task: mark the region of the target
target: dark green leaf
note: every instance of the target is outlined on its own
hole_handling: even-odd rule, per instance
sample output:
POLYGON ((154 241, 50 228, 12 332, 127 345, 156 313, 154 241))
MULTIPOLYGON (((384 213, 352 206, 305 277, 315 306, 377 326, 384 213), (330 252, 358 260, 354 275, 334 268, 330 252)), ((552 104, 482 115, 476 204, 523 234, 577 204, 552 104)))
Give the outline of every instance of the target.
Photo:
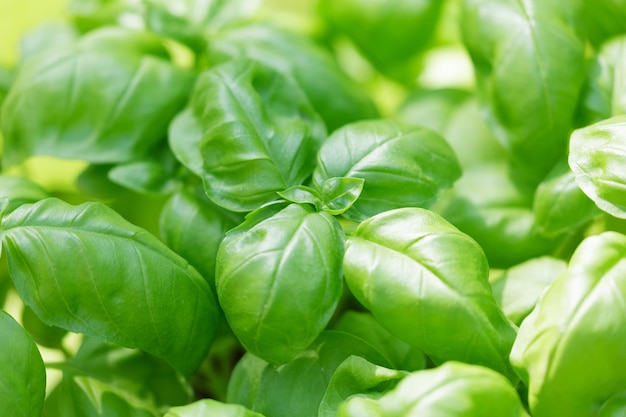
POLYGON ((418 349, 395 337, 384 328, 378 322, 371 314, 363 312, 349 311, 344 312, 332 329, 352 334, 364 340, 369 343, 382 353, 394 369, 399 369, 409 371, 414 371, 425 368, 426 363, 426 359, 423 353, 418 349))
POLYGON ((388 363, 376 349, 358 337, 338 331, 325 331, 305 350, 298 355, 289 363, 276 367, 250 354, 246 354, 236 367, 229 385, 228 402, 241 404, 250 409, 271 417, 317 417, 320 404, 332 376, 339 365, 347 358, 353 355, 360 356, 375 364, 387 367, 388 363))
POLYGON ((602 210, 618 218, 626 218, 626 155, 626 115, 621 115, 575 131, 571 137, 570 144, 569 165, 575 175, 576 182, 585 194, 602 210))
POLYGON ((599 408, 614 395, 626 392, 626 374, 616 367, 626 361, 626 236, 613 232, 606 232, 585 239, 577 249, 570 261, 567 269, 548 289, 537 306, 521 325, 511 355, 511 361, 528 387, 530 409, 534 417, 597 417, 599 408))
POLYGON ((304 91, 314 108, 321 116, 330 132, 347 123, 362 119, 376 117, 378 113, 364 89, 343 73, 331 55, 309 39, 297 33, 288 31, 266 23, 256 23, 227 30, 212 38, 209 48, 208 55, 214 63, 239 58, 248 58, 272 67, 287 76, 293 77, 304 91))
POLYGON ((33 205, 24 205, 3 219, 2 241, 9 261, 10 274, 21 297, 46 324, 85 334, 132 348, 137 347, 163 358, 184 374, 189 374, 200 364, 209 347, 215 331, 217 310, 215 298, 207 282, 186 262, 149 233, 129 223, 111 209, 99 203, 87 203, 74 207, 57 199, 47 199, 33 205))
POLYGON ((354 295, 390 333, 420 349, 437 363, 454 360, 487 366, 515 379, 507 359, 515 336, 515 330, 497 304, 488 282, 488 265, 484 253, 478 244, 433 212, 416 207, 389 211, 373 217, 362 223, 348 239, 343 266, 346 282, 354 295))
POLYGON ((365 397, 372 398, 378 398, 383 393, 393 388, 397 382, 406 376, 409 372, 390 369, 370 363, 364 358, 357 356, 349 356, 337 369, 330 380, 328 387, 320 404, 318 417, 336 417, 340 404, 353 395, 357 395, 361 398, 365 397))
POLYGON ((0 309, 0 333, 2 337, 2 349, 0 349, 0 408, 4 415, 20 417, 33 417, 41 415, 45 396, 46 378, 44 365, 40 354, 34 342, 25 330, 8 314, 0 309))
POLYGON ((328 323, 338 303, 342 291, 341 260, 343 254, 344 236, 339 224, 329 214, 316 212, 311 206, 293 204, 249 228, 240 227, 228 233, 218 250, 216 272, 216 286, 220 304, 233 331, 246 349, 261 358, 274 364, 286 363, 311 344, 328 323))
POLYGON ((465 0, 460 21, 464 40, 474 65, 478 86, 478 93, 489 123, 498 139, 522 165, 538 182, 566 152, 567 140, 571 129, 577 101, 583 82, 585 49, 584 44, 577 32, 580 15, 580 0, 564 2, 560 0, 465 0))
POLYGON ((491 286, 496 300, 503 310, 508 319, 518 326, 523 320, 534 308, 546 289, 565 270, 567 265, 565 261, 551 257, 545 256, 532 259, 508 269, 491 280, 491 286))
POLYGON ((362 178, 350 178, 344 177, 340 178, 334 177, 328 179, 321 184, 320 192, 324 200, 323 210, 332 215, 339 215, 345 213, 355 202, 359 197, 363 189, 364 181, 362 178))
POLYGON ((2 108, 2 127, 5 143, 3 158, 7 164, 15 164, 32 155, 45 155, 84 160, 96 163, 125 162, 142 156, 165 136, 168 123, 185 102, 194 77, 191 72, 175 66, 166 60, 167 54, 157 39, 146 33, 119 28, 107 28, 89 34, 74 46, 39 54, 22 66, 2 108))
POLYGON ((411 65, 413 60, 428 47, 433 37, 441 9, 444 2, 440 0, 427 1, 399 0, 374 1, 370 0, 346 0, 340 1, 322 0, 319 7, 322 15, 332 28, 350 39, 364 56, 379 70, 386 75, 405 83, 413 83, 420 69, 415 65, 411 65))
POLYGON ((315 163, 315 155, 325 137, 325 129, 322 121, 311 107, 309 101, 292 79, 252 61, 238 60, 229 62, 215 67, 199 76, 190 105, 193 113, 182 112, 183 121, 176 120, 170 131, 170 143, 175 154, 182 163, 202 177, 208 196, 217 204, 232 211, 249 211, 277 198, 276 192, 301 183, 311 174, 315 163))
POLYGON ((338 413, 339 417, 427 416, 480 417, 528 417, 513 386, 501 375, 487 368, 455 362, 448 362, 438 368, 417 372, 406 377, 391 391, 378 399, 372 399, 355 396, 342 405, 338 413))
POLYGON ((623 0, 583 0, 583 11, 585 31, 586 34, 594 45, 600 45, 606 40, 616 35, 626 33, 626 25, 623 24, 626 20, 626 2, 623 0))
POLYGON ((261 414, 251 411, 240 405, 220 403, 220 402, 210 399, 205 399, 193 403, 186 406, 173 408, 169 410, 165 417, 205 417, 209 416, 230 417, 263 417, 261 414))
POLYGON ((24 327, 38 344, 49 348, 57 349, 61 348, 63 339, 67 333, 66 329, 57 328, 59 327, 49 326, 41 321, 33 311, 32 309, 25 305, 22 314, 22 324, 24 327))
POLYGON ((318 165, 313 174, 313 182, 318 189, 322 189, 324 182, 332 177, 343 177, 360 178, 365 181, 359 198, 343 215, 352 221, 361 221, 376 214, 392 209, 404 207, 426 207, 433 203, 441 190, 451 186, 461 173, 457 160, 450 146, 436 133, 428 129, 383 119, 352 123, 334 132, 323 145, 318 156, 318 165))
POLYGON ((218 207, 209 201, 202 191, 191 192, 184 190, 180 190, 169 198, 162 210, 159 223, 160 233, 165 243, 173 250, 187 260, 200 272, 213 289, 215 289, 215 269, 217 252, 220 244, 227 231, 235 227, 241 221, 237 216, 218 207))

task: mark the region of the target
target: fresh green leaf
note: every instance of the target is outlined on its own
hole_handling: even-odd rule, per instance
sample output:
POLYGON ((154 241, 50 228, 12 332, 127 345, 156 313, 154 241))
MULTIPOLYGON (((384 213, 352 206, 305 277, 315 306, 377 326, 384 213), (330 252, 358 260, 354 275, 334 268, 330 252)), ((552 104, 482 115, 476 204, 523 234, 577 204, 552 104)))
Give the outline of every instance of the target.
POLYGON ((484 254, 478 244, 435 213, 420 208, 407 208, 389 211, 373 217, 362 223, 348 239, 343 266, 346 282, 354 295, 390 333, 423 351, 436 363, 455 360, 487 366, 515 380, 508 357, 516 332, 495 301, 488 282, 488 265, 484 254))
POLYGON ((78 34, 75 28, 69 24, 58 22, 50 22, 37 27, 22 38, 20 44, 20 61, 23 63, 41 53, 45 53, 51 49, 71 47, 78 40, 78 34))
POLYGON ((344 213, 352 207, 355 202, 359 197, 363 189, 364 181, 362 178, 354 178, 342 177, 340 178, 334 177, 326 180, 321 184, 320 192, 324 200, 323 210, 332 215, 339 215, 344 213))
POLYGON ((36 343, 42 346, 56 349, 60 349, 62 346, 63 339, 67 334, 67 330, 53 326, 49 326, 41 321, 33 311, 32 309, 25 305, 22 312, 21 321, 23 326, 29 333, 36 343))
POLYGON ((319 4, 320 12, 331 28, 348 37, 371 63, 384 74, 405 83, 413 83, 419 69, 411 62, 428 47, 433 37, 440 13, 444 2, 439 0, 432 1, 398 0, 346 0, 342 1, 322 0, 319 4))
POLYGON ((539 185, 535 193, 533 205, 533 210, 538 228, 543 235, 554 236, 575 230, 591 222, 600 212, 596 206, 582 191, 576 182, 574 173, 570 170, 566 160, 556 166, 546 179, 539 185))
POLYGON ((313 205, 316 209, 320 210, 321 209, 323 197, 318 191, 310 187, 300 185, 290 187, 283 191, 279 191, 278 195, 287 201, 299 204, 309 204, 313 205))
POLYGON ((576 183, 589 198, 602 210, 618 218, 626 218, 626 200, 624 192, 626 188, 626 172, 624 168, 626 161, 626 115, 622 115, 576 130, 571 137, 570 144, 569 165, 575 176, 576 183))
POLYGON ((168 200, 162 210, 159 222, 160 234, 167 245, 177 253, 190 262, 193 267, 198 270, 215 291, 215 267, 218 248, 227 231, 235 227, 240 221, 239 216, 228 212, 216 206, 208 200, 201 190, 188 191, 183 189, 173 194, 168 200))
POLYGON ((353 355, 365 358, 371 363, 387 367, 388 363, 376 349, 358 337, 338 331, 325 331, 305 350, 298 355, 290 362, 279 367, 275 367, 249 353, 245 355, 235 368, 228 390, 228 402, 241 404, 266 416, 279 417, 317 417, 321 401, 335 371, 344 360, 353 355))
POLYGON ((333 375, 328 385, 328 387, 320 404, 318 417, 336 417, 340 404, 353 395, 357 395, 361 398, 365 397, 372 398, 377 398, 383 393, 394 387, 397 382, 410 373, 386 368, 371 363, 359 356, 351 356, 342 362, 333 375))
POLYGON ((338 223, 329 214, 316 212, 311 206, 292 204, 270 217, 248 228, 237 228, 227 234, 218 251, 216 270, 216 286, 220 304, 233 331, 246 349, 262 359, 277 365, 288 362, 313 342, 328 323, 338 303, 342 291, 341 260, 343 254, 344 236, 338 223))
POLYGON ((423 353, 418 349, 395 337, 379 324, 377 320, 369 313, 349 310, 342 314, 338 321, 332 326, 333 330, 337 330, 352 334, 364 340, 369 343, 385 356, 394 369, 399 369, 409 371, 415 371, 425 368, 426 364, 426 359, 423 353))
POLYGON ((130 224, 108 207, 98 203, 88 203, 78 206, 73 206, 51 197, 36 204, 22 206, 4 218, 2 225, 2 240, 9 262, 9 270, 15 286, 24 302, 47 324, 82 333, 128 347, 142 349, 166 360, 184 374, 189 374, 199 365, 207 351, 215 331, 217 315, 216 301, 208 284, 189 264, 144 230, 130 224))
POLYGON ((120 25, 135 28, 143 26, 142 17, 140 11, 141 2, 136 0, 70 0, 67 8, 68 14, 74 24, 83 32, 88 32, 106 26, 120 25))
POLYGON ((595 45, 600 45, 605 41, 613 36, 626 33, 626 28, 624 24, 626 20, 626 3, 622 0, 583 0, 583 11, 585 31, 591 42, 595 45))
POLYGON ((193 80, 193 74, 166 61, 167 54, 156 37, 143 32, 119 28, 106 28, 86 35, 74 46, 39 54, 21 67, 2 108, 1 122, 4 139, 4 162, 9 165, 17 163, 32 155, 43 155, 84 160, 96 163, 125 162, 142 156, 160 140, 164 138, 169 121, 184 104, 193 80))
POLYGON ((584 80, 585 58, 584 43, 579 31, 581 0, 565 2, 558 0, 465 0, 462 4, 461 26, 464 41, 473 62, 477 81, 477 91, 488 121, 498 139, 511 154, 525 169, 538 182, 566 152, 567 142, 572 126, 577 100, 584 80))
POLYGON ((559 275, 565 271, 567 265, 566 261, 546 256, 526 261, 513 267, 494 277, 490 282, 496 300, 503 310, 506 316, 510 321, 519 326, 523 320, 534 308, 546 289, 559 275))
POLYGON ((550 286, 534 311, 523 321, 511 353, 511 361, 528 387, 530 409, 533 417, 595 416, 604 403, 616 394, 626 392, 626 374, 614 368, 626 360, 626 284, 625 275, 626 236, 613 232, 606 232, 585 239, 574 253, 566 271, 550 286))
POLYGON ((455 362, 448 362, 438 368, 414 373, 404 378, 395 389, 384 395, 379 399, 370 399, 357 396, 351 398, 340 407, 338 417, 347 417, 427 416, 482 417, 528 417, 513 386, 501 375, 487 368, 455 362))
POLYGON ((324 182, 334 177, 360 178, 364 180, 363 189, 358 199, 343 215, 350 220, 359 221, 388 210, 404 207, 427 207, 434 202, 440 190, 451 186, 461 173, 457 160, 451 148, 438 134, 428 129, 395 122, 391 120, 380 119, 352 123, 334 132, 323 145, 318 156, 318 165, 313 174, 313 183, 318 189, 322 189, 324 182))
POLYGON ((240 60, 226 63, 212 68, 200 75, 191 100, 191 108, 196 122, 189 120, 190 113, 183 113, 183 122, 177 120, 170 131, 170 144, 179 160, 202 178, 208 195, 216 204, 233 211, 249 211, 277 198, 276 192, 301 183, 311 174, 315 162, 314 158, 326 134, 323 123, 295 82, 270 68, 248 60, 240 60), (193 133, 202 133, 199 138, 193 133))
POLYGON ((207 416, 234 417, 263 417, 261 414, 251 411, 240 405, 234 404, 226 404, 210 399, 204 399, 193 403, 186 406, 173 408, 169 410, 165 417, 203 417, 207 416))
POLYGON ((38 349, 34 342, 25 330, 10 316, 5 311, 0 311, 0 332, 3 341, 0 353, 0 407, 4 415, 11 416, 28 417, 41 415, 45 396, 46 378, 44 365, 38 349))
POLYGON ((331 55, 325 50, 304 36, 264 22, 258 22, 252 24, 239 26, 222 32, 211 39, 208 51, 208 55, 212 62, 222 62, 235 59, 246 58, 257 61, 273 68, 286 76, 294 78, 306 94, 316 112, 320 114, 330 132, 345 124, 362 119, 377 117, 378 112, 371 99, 357 83, 344 74, 331 55))
POLYGON ((33 203, 46 198, 50 195, 39 185, 24 177, 5 175, 0 173, 0 195, 8 199, 8 203, 3 212, 5 215, 14 210, 23 204, 29 203, 33 203))

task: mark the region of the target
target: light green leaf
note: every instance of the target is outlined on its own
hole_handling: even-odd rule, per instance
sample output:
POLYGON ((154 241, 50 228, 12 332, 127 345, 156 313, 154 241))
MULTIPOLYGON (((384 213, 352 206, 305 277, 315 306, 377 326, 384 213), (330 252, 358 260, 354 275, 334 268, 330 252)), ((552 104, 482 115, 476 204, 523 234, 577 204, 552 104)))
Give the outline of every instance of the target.
POLYGON ((95 163, 125 162, 144 155, 165 136, 169 121, 184 104, 193 80, 192 72, 175 66, 167 60, 167 53, 156 38, 146 33, 119 28, 106 28, 88 34, 73 46, 50 50, 27 61, 20 69, 2 108, 2 130, 5 142, 3 159, 8 165, 15 164, 32 155, 43 155, 84 160, 95 163))
POLYGON ((2 240, 9 262, 9 270, 15 286, 23 300, 46 324, 85 334, 132 348, 140 348, 166 360, 183 374, 188 374, 198 367, 207 352, 215 331, 217 316, 217 308, 215 298, 207 282, 184 260, 169 249, 155 237, 128 222, 110 208, 98 203, 86 203, 79 206, 73 206, 51 197, 36 204, 22 206, 4 218, 2 225, 2 240))
POLYGON ((334 177, 360 178, 364 180, 363 189, 358 199, 343 215, 350 220, 359 221, 388 210, 404 207, 426 207, 433 203, 441 190, 451 186, 461 173, 457 160, 450 146, 436 133, 428 129, 384 119, 354 122, 334 132, 323 145, 318 156, 318 164, 313 174, 313 183, 318 189, 322 189, 324 182, 334 177))
POLYGON ((8 204, 2 213, 7 214, 23 204, 29 203, 33 203, 46 198, 49 196, 46 190, 45 190, 40 186, 27 178, 18 176, 13 176, 4 174, 0 176, 0 195, 8 199, 8 204))
POLYGON ((324 201, 323 210, 332 215, 339 215, 345 213, 355 202, 359 197, 363 189, 364 181, 362 178, 354 178, 342 177, 340 178, 334 177, 328 179, 322 183, 320 191, 324 201))
POLYGON ((222 32, 211 39, 208 52, 212 62, 222 62, 242 58, 251 59, 273 68, 284 75, 295 79, 308 98, 316 112, 320 114, 326 124, 327 130, 331 132, 344 124, 363 119, 376 117, 378 113, 372 101, 366 93, 364 89, 343 73, 332 55, 311 40, 299 34, 262 21, 246 25, 241 25, 222 32))
POLYGON ((581 0, 564 1, 558 0, 465 0, 462 4, 461 26, 464 42, 472 59, 476 74, 478 94, 488 121, 497 138, 511 154, 525 169, 538 182, 566 152, 568 136, 572 128, 573 118, 584 77, 585 59, 584 41, 578 36, 581 0))
POLYGON ((618 218, 626 218, 626 156, 626 115, 622 115, 576 130, 571 137, 570 144, 569 165, 575 176, 575 180, 584 193, 602 210, 618 218))
POLYGON ((309 204, 313 205, 316 209, 320 210, 322 205, 322 195, 316 190, 310 187, 305 186, 301 185, 290 187, 283 191, 279 191, 278 195, 287 201, 299 204, 309 204))
POLYGON ((437 368, 414 373, 406 377, 391 391, 378 399, 372 399, 355 396, 343 404, 338 413, 339 417, 442 416, 452 417, 528 417, 513 386, 501 375, 487 368, 455 362, 449 362, 437 368))
POLYGON ((2 349, 0 349, 0 408, 5 415, 20 417, 33 417, 41 415, 45 396, 46 378, 44 365, 38 349, 34 342, 25 330, 8 314, 0 310, 0 333, 2 337, 2 349))
POLYGON ((455 360, 487 366, 500 372, 512 379, 516 378, 507 360, 516 332, 497 304, 488 282, 488 265, 484 254, 476 242, 433 212, 415 207, 389 211, 373 217, 362 223, 348 239, 343 266, 346 282, 354 295, 390 333, 423 351, 436 363, 455 360))
POLYGON ((185 406, 172 408, 165 415, 165 417, 205 417, 209 416, 230 417, 263 417, 261 414, 251 411, 240 405, 220 403, 220 402, 210 399, 204 399, 185 406))
POLYGON ((202 177, 209 198, 217 204, 232 211, 251 211, 264 204, 277 198, 276 192, 301 183, 311 174, 315 163, 315 156, 325 136, 325 129, 322 121, 311 107, 309 101, 293 80, 269 68, 249 60, 238 60, 216 66, 201 75, 195 87, 190 106, 193 113, 185 112, 175 121, 170 133, 170 143, 177 158, 191 170, 202 177))
POLYGON ((511 353, 511 361, 528 387, 528 395, 531 412, 534 417, 595 417, 600 407, 613 396, 626 391, 626 374, 615 367, 626 360, 626 236, 613 232, 606 232, 587 238, 581 243, 569 262, 568 268, 549 288, 533 312, 523 321, 511 353))
POLYGON ((159 150, 156 150, 143 158, 130 162, 119 164, 111 168, 107 174, 109 179, 114 183, 138 193, 154 196, 168 195, 179 186, 180 182, 177 178, 177 172, 180 166, 168 148, 165 147, 159 150))
POLYGON ((262 359, 277 365, 288 362, 313 342, 328 323, 339 301, 342 289, 341 260, 343 253, 344 238, 342 230, 336 220, 326 213, 318 213, 311 206, 292 204, 275 214, 249 227, 246 223, 227 234, 218 251, 216 269, 216 284, 219 301, 230 327, 246 349, 262 359))

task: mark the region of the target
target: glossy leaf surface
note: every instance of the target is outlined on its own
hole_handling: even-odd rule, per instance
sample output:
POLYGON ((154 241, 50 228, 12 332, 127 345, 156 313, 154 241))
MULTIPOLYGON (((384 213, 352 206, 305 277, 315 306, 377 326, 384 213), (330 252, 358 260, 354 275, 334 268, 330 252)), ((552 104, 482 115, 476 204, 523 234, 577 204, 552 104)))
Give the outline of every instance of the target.
POLYGON ((528 417, 513 387, 503 376, 489 369, 456 362, 449 362, 435 369, 417 372, 406 377, 390 392, 375 400, 358 397, 349 400, 341 406, 338 417, 433 416, 466 417, 528 417))
POLYGON ((102 163, 127 161, 144 154, 165 136, 167 125, 186 99, 194 77, 189 71, 176 67, 168 61, 167 54, 156 38, 145 33, 119 28, 107 28, 90 34, 71 47, 54 50, 36 56, 21 67, 2 108, 2 130, 5 141, 4 161, 8 164, 15 164, 32 155, 46 155, 102 163))
POLYGON ((515 331, 496 303, 487 280, 488 270, 487 259, 477 243, 436 214, 424 209, 408 208, 385 212, 362 223, 348 239, 343 265, 346 282, 354 295, 376 318, 392 334, 419 348, 437 363, 454 360, 488 366, 514 379, 508 360, 509 352, 515 337, 515 331))
POLYGON ((170 143, 175 154, 182 163, 202 177, 207 194, 217 204, 232 211, 251 211, 264 204, 277 198, 276 192, 301 183, 311 174, 315 162, 314 158, 325 136, 324 124, 312 108, 308 100, 293 80, 269 68, 249 60, 238 60, 214 67, 200 75, 191 100, 191 112, 183 113, 170 129, 170 143))
POLYGON ((461 25, 464 42, 471 56, 476 74, 478 93, 489 122, 498 139, 526 169, 530 175, 540 179, 566 151, 567 139, 571 130, 578 96, 582 87, 584 66, 584 44, 576 29, 579 23, 581 2, 577 0, 565 3, 559 0, 465 0, 462 7, 461 25))
POLYGON ((198 366, 206 353, 215 331, 217 312, 216 301, 208 284, 189 264, 144 230, 132 225, 108 207, 98 203, 91 203, 75 206, 50 198, 33 205, 22 206, 3 219, 2 242, 9 261, 9 271, 22 300, 47 324, 114 342, 123 346, 143 349, 168 361, 183 374, 188 374, 198 366))
POLYGON ((41 415, 45 395, 46 379, 44 364, 36 344, 24 329, 10 316, 2 310, 0 314, 0 333, 2 337, 2 349, 0 349, 0 407, 3 414, 19 417, 32 417, 41 415))
POLYGON ((222 243, 217 254, 216 283, 219 302, 234 333, 248 351, 274 364, 286 363, 311 344, 324 328, 332 316, 342 291, 341 264, 344 237, 339 224, 328 214, 315 212, 312 207, 292 204, 272 216, 249 227, 246 223, 229 233, 222 243))
POLYGON ((369 217, 387 210, 404 207, 426 207, 433 203, 441 189, 450 187, 461 173, 457 160, 450 146, 436 133, 428 129, 383 119, 371 121, 363 121, 350 124, 334 132, 323 145, 318 156, 318 164, 313 174, 313 183, 320 190, 325 181, 334 177, 345 177, 360 178, 364 180, 363 189, 357 201, 343 215, 352 221, 361 221, 369 217))
POLYGON ((576 130, 572 135, 570 143, 569 165, 575 176, 575 180, 584 193, 602 210, 618 218, 626 218, 626 199, 624 191, 626 190, 626 153, 626 115, 622 115, 576 130))
POLYGON ((616 371, 615 365, 626 360, 626 310, 624 300, 626 296, 625 264, 626 236, 613 232, 607 232, 585 239, 578 248, 569 263, 567 270, 550 286, 537 307, 521 326, 511 354, 511 361, 529 388, 529 403, 533 417, 596 416, 599 408, 612 396, 626 391, 626 374, 616 371))
POLYGON ((165 415, 165 417, 204 417, 208 416, 233 417, 263 417, 261 414, 251 411, 240 405, 234 404, 229 404, 221 403, 217 401, 209 399, 204 399, 185 406, 170 409, 165 415))

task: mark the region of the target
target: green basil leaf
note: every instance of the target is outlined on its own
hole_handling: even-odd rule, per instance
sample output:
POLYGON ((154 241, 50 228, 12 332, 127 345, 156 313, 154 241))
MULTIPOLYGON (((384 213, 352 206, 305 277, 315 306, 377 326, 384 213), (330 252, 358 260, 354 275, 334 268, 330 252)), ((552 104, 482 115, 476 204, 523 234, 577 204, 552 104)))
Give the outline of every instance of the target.
POLYGON ((517 265, 490 279, 491 286, 496 300, 503 310, 507 318, 519 327, 523 320, 534 308, 546 289, 567 267, 566 261, 546 256, 529 260, 517 265))
POLYGON ((490 266, 497 268, 507 268, 534 257, 540 256, 552 251, 560 241, 560 237, 548 237, 540 232, 532 209, 534 188, 528 185, 525 181, 521 181, 519 171, 515 169, 506 161, 494 161, 466 169, 451 191, 431 208, 463 232, 469 235, 479 243, 487 256, 490 266))
POLYGON ((539 181, 566 152, 567 142, 572 126, 577 100, 584 80, 585 56, 584 42, 578 37, 581 1, 577 0, 565 3, 558 0, 534 0, 521 2, 516 0, 467 0, 462 3, 461 27, 464 41, 474 65, 477 81, 477 91, 490 125, 498 139, 517 161, 539 181))
POLYGON ((112 164, 89 164, 76 178, 75 184, 79 192, 84 195, 92 198, 99 199, 104 201, 119 198, 126 190, 119 185, 112 182, 108 176, 109 172, 116 165, 112 164))
POLYGON ((501 375, 487 368, 455 362, 449 362, 435 369, 419 371, 406 377, 391 391, 378 399, 370 399, 356 396, 350 399, 341 406, 338 415, 340 417, 357 417, 418 416, 493 417, 528 417, 513 386, 501 375))
POLYGON ((228 388, 228 402, 241 404, 250 409, 268 416, 277 417, 318 417, 318 409, 334 372, 345 359, 353 355, 360 356, 375 364, 388 367, 388 363, 376 349, 358 337, 338 331, 325 331, 305 350, 288 363, 275 367, 249 353, 242 358, 235 368, 228 388))
POLYGON ((570 144, 569 165, 575 176, 576 183, 589 198, 602 210, 618 218, 626 218, 626 200, 624 192, 626 188, 626 172, 624 168, 626 161, 626 115, 621 115, 575 131, 571 137, 570 144))
POLYGON ((605 43, 594 60, 588 72, 587 81, 582 96, 581 124, 586 125, 598 122, 611 117, 626 113, 626 36, 621 36, 605 43))
POLYGON ((295 82, 275 71, 252 61, 239 60, 226 63, 212 68, 199 77, 191 101, 191 107, 203 134, 200 138, 188 134, 200 131, 194 128, 188 129, 188 123, 176 124, 183 129, 172 129, 170 139, 174 152, 183 164, 192 161, 188 168, 197 173, 203 178, 207 194, 216 204, 233 211, 250 211, 276 198, 276 192, 301 183, 311 174, 315 163, 315 156, 325 136, 325 129, 323 123, 295 82), (199 160, 197 154, 202 155, 201 171, 197 171, 199 160), (196 154, 190 157, 187 152, 196 154))
POLYGON ((66 23, 56 22, 45 23, 37 27, 23 36, 20 42, 20 60, 22 64, 29 59, 52 48, 63 48, 71 46, 77 41, 78 37, 77 31, 73 26, 66 23))
POLYGON ((220 403, 220 402, 210 399, 204 399, 185 406, 173 408, 168 411, 165 417, 202 417, 206 416, 235 417, 263 417, 262 415, 253 411, 247 409, 241 405, 220 403))
POLYGON ((516 332, 496 302, 488 282, 488 263, 479 245, 435 213, 420 208, 406 208, 385 212, 364 221, 348 239, 343 266, 346 282, 354 295, 390 333, 423 351, 437 363, 454 360, 483 365, 499 371, 511 378, 515 378, 508 362, 508 357, 516 332))
POLYGON ((366 59, 385 75, 405 83, 414 82, 419 70, 416 65, 412 65, 417 56, 427 48, 433 37, 444 1, 393 0, 389 1, 353 0, 336 1, 323 0, 319 6, 321 13, 331 28, 348 37, 356 46, 366 59))
POLYGON ((73 206, 51 197, 36 204, 20 207, 4 218, 2 225, 2 240, 9 262, 9 270, 17 290, 24 301, 46 324, 85 334, 132 348, 136 347, 163 358, 184 374, 188 374, 198 367, 207 351, 215 331, 217 316, 216 300, 208 284, 187 262, 169 249, 155 237, 128 222, 110 208, 98 203, 88 203, 78 206, 73 206))
POLYGON ((390 333, 369 313, 348 310, 344 312, 337 322, 332 326, 333 330, 337 330, 352 334, 368 342, 384 355, 394 369, 399 369, 409 371, 414 371, 425 368, 426 364, 426 359, 423 353, 418 349, 397 338, 390 333))
POLYGON ((127 391, 113 385, 85 376, 78 376, 72 377, 64 376, 61 382, 50 395, 46 401, 43 417, 81 417, 85 416, 102 417, 114 416, 137 417, 161 417, 162 413, 151 404, 137 398, 127 391))
POLYGON ((278 195, 287 201, 299 204, 310 204, 317 208, 315 209, 321 210, 322 202, 323 198, 321 194, 316 190, 310 187, 300 185, 296 186, 290 187, 283 191, 279 191, 278 195))
POLYGON ((293 77, 306 94, 316 112, 320 114, 329 132, 347 123, 362 119, 376 117, 378 113, 372 101, 362 87, 342 72, 332 55, 311 40, 295 32, 289 31, 267 23, 259 22, 251 24, 239 26, 222 32, 211 39, 208 51, 211 62, 221 62, 239 58, 251 59, 271 67, 289 77, 293 77))
POLYGON ((141 27, 143 24, 140 11, 141 2, 134 0, 71 0, 68 5, 67 12, 73 23, 78 27, 81 32, 87 32, 105 26, 120 25, 124 26, 141 27))
POLYGON ((170 1, 162 0, 144 0, 144 14, 147 27, 153 32, 175 39, 187 45, 196 51, 202 50, 206 45, 205 39, 210 37, 212 33, 224 27, 252 17, 259 7, 261 0, 180 0, 170 1))
POLYGON ((44 365, 38 349, 34 342, 25 330, 10 316, 5 311, 0 311, 0 332, 3 342, 0 352, 0 407, 5 415, 30 417, 41 415, 45 397, 46 377, 44 365))
POLYGON ((383 393, 393 388, 397 382, 410 373, 386 368, 371 363, 359 356, 351 356, 342 362, 333 375, 328 385, 328 387, 320 404, 318 417, 336 417, 340 404, 353 395, 357 395, 360 397, 377 398, 383 393))
POLYGON ((3 213, 7 214, 23 204, 29 203, 33 203, 46 198, 49 196, 46 190, 37 184, 25 177, 13 176, 2 174, 0 177, 0 194, 8 199, 8 204, 3 213))
POLYGON ((273 364, 282 364, 287 362, 312 343, 328 323, 338 303, 342 292, 341 263, 343 253, 344 237, 341 228, 334 218, 324 212, 318 213, 310 206, 292 204, 270 217, 249 228, 237 228, 227 234, 218 251, 216 270, 216 284, 219 301, 232 330, 247 350, 273 364))
POLYGON ((626 322, 625 318, 626 280, 626 236, 613 232, 606 232, 586 239, 581 243, 570 260, 567 270, 550 286, 537 306, 521 325, 511 355, 511 361, 528 387, 531 414, 537 417, 596 416, 599 408, 615 394, 626 392, 626 374, 616 370, 616 364, 626 361, 626 322))
POLYGON ((42 346, 55 349, 61 349, 63 340, 68 331, 54 326, 49 326, 40 320, 33 310, 27 306, 24 306, 22 313, 21 320, 23 326, 29 333, 36 343, 42 346))
POLYGON ((239 217, 220 208, 211 203, 201 190, 190 191, 180 190, 169 198, 161 212, 159 223, 160 234, 167 245, 177 253, 190 262, 193 267, 198 270, 215 291, 215 267, 218 248, 227 231, 235 227, 240 221, 239 217))
POLYGON ((413 91, 398 108, 395 117, 402 122, 422 126, 433 130, 440 134, 452 147, 460 165, 465 169, 491 161, 507 159, 507 154, 484 121, 476 97, 472 94, 461 89, 443 88, 435 90, 421 90, 413 91))
POLYGON ((328 179, 322 183, 320 192, 324 200, 323 210, 332 215, 339 215, 345 213, 355 202, 359 197, 363 189, 364 181, 362 178, 352 178, 344 177, 338 178, 334 177, 328 179))
POLYGON ((164 58, 165 51, 152 36, 142 32, 119 28, 106 28, 87 35, 72 47, 40 54, 25 63, 20 69, 2 108, 2 128, 5 144, 3 158, 7 164, 15 164, 32 155, 46 155, 98 163, 126 162, 142 156, 165 136, 169 121, 184 104, 194 77, 190 71, 176 67, 164 58))
POLYGON ((626 410, 626 392, 611 397, 608 401, 604 403, 602 407, 598 412, 598 417, 623 417, 626 410))
POLYGON ((533 208, 537 227, 541 233, 547 236, 556 236, 576 229, 587 224, 600 213, 596 206, 582 191, 576 182, 574 173, 570 170, 566 160, 556 166, 549 175, 538 187, 535 193, 533 208))
POLYGON ((66 377, 85 376, 99 381, 105 384, 121 389, 135 398, 160 409, 188 403, 192 398, 192 389, 188 382, 168 364, 163 360, 150 355, 140 350, 124 348, 113 344, 104 342, 85 336, 75 356, 69 359, 61 366, 66 377))
POLYGON ((164 147, 143 158, 130 162, 119 164, 111 168, 107 174, 110 180, 114 183, 141 194, 155 196, 168 195, 179 186, 180 182, 176 177, 180 165, 168 148, 164 147))
POLYGON ((585 0, 583 3, 583 12, 585 29, 585 33, 594 45, 600 45, 606 40, 616 35, 622 34, 626 33, 626 27, 623 25, 626 20, 626 11, 623 0, 585 0))
POLYGON ((359 221, 388 210, 404 207, 425 207, 432 204, 441 190, 451 186, 461 173, 457 160, 451 148, 438 134, 431 130, 384 119, 351 123, 334 132, 323 145, 318 156, 318 165, 313 174, 313 183, 318 189, 322 189, 324 182, 332 177, 343 177, 360 178, 365 181, 359 198, 343 215, 350 220, 359 221))

